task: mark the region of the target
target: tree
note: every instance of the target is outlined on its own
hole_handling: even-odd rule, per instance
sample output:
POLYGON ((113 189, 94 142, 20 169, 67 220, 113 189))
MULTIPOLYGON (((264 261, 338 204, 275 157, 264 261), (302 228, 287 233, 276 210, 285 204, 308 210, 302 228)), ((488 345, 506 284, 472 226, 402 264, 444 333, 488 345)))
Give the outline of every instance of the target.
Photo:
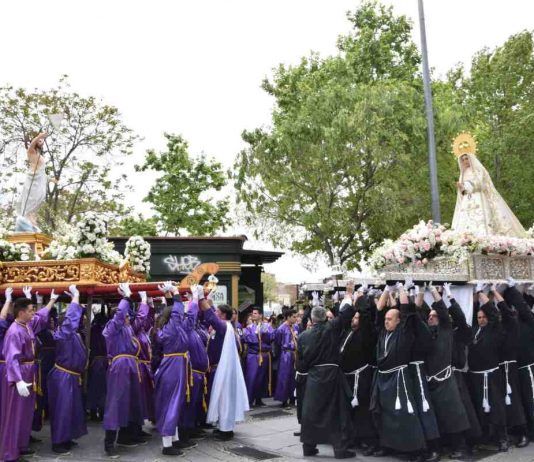
POLYGON ((155 217, 145 218, 140 214, 136 217, 127 217, 121 220, 115 227, 110 230, 110 235, 115 236, 125 236, 127 237, 136 235, 145 237, 158 236, 158 223, 155 217))
POLYGON ((21 187, 16 181, 17 173, 22 171, 21 166, 29 142, 34 135, 41 131, 49 132, 44 152, 47 163, 47 174, 57 179, 57 184, 49 183, 45 204, 39 212, 44 231, 53 232, 61 221, 69 223, 80 213, 90 210, 101 212, 110 220, 124 214, 126 210, 122 204, 123 194, 127 188, 124 175, 111 175, 111 170, 117 173, 127 156, 131 154, 134 141, 138 138, 130 129, 123 124, 117 108, 107 105, 94 97, 84 97, 70 90, 65 76, 54 89, 48 90, 31 90, 6 86, 0 88, 0 139, 0 195, 7 199, 3 205, 9 215, 13 213, 16 191, 21 187), (62 112, 64 120, 59 128, 54 128, 49 121, 49 115, 62 112))
POLYGON ((263 287, 263 294, 264 302, 274 302, 278 301, 277 287, 277 283, 275 275, 270 273, 261 273, 261 280, 263 287))
POLYGON ((153 150, 148 150, 143 165, 135 167, 137 171, 157 171, 160 175, 143 201, 151 203, 156 213, 156 218, 165 232, 180 235, 186 232, 198 235, 211 235, 220 229, 224 230, 229 223, 229 201, 227 196, 221 194, 227 182, 227 177, 222 168, 221 164, 212 159, 203 156, 195 157, 189 155, 187 142, 180 135, 164 134, 167 141, 167 151, 158 153, 153 150))
POLYGON ((271 130, 259 129, 243 132, 243 138, 248 147, 239 154, 235 167, 234 181, 239 200, 245 207, 245 222, 254 228, 256 234, 302 254, 322 253, 327 256, 329 264, 357 267, 374 243, 399 234, 427 211, 429 201, 426 195, 417 192, 428 188, 426 177, 425 137, 422 86, 418 73, 419 54, 410 38, 411 27, 405 16, 395 17, 390 9, 369 1, 349 17, 355 28, 354 34, 338 39, 339 55, 322 59, 314 53, 295 67, 278 66, 272 81, 264 81, 263 88, 276 99, 271 130))

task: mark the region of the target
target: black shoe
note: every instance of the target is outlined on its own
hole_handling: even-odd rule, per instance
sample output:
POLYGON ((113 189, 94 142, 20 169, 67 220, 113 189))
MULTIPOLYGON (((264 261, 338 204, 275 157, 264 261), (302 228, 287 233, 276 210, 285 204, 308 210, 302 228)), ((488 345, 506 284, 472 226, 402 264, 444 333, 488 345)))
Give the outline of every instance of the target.
POLYGON ((64 442, 64 446, 68 449, 71 449, 77 447, 78 447, 78 443, 76 441, 72 440, 65 443, 64 442))
POLYGON ((137 436, 141 438, 147 439, 151 439, 152 438, 152 434, 144 431, 141 431, 137 436))
POLYGON ((518 441, 515 445, 518 448, 523 448, 529 445, 529 440, 527 436, 525 435, 521 435, 518 441))
POLYGON ((185 453, 181 450, 172 446, 170 447, 165 447, 162 449, 162 453, 163 455, 174 456, 183 456, 184 454, 185 453))
POLYGON ((37 438, 32 435, 30 435, 30 444, 39 443, 43 442, 42 441, 41 439, 37 438))
POLYGON ((35 454, 35 451, 29 448, 30 449, 25 450, 21 450, 20 453, 21 456, 30 456, 35 454))
POLYGON ((69 448, 65 445, 67 444, 53 444, 52 446, 52 450, 54 453, 64 455, 71 454, 69 448))
POLYGON ((374 455, 375 451, 377 451, 377 448, 372 446, 368 446, 367 448, 363 449, 362 454, 367 457, 370 456, 374 455))
POLYGON ((501 452, 508 452, 509 446, 509 444, 507 440, 500 440, 498 444, 498 451, 501 452))
POLYGON ((300 437, 301 435, 301 431, 296 431, 292 434, 296 437, 300 437))
POLYGON ((105 452, 107 457, 111 459, 118 459, 120 456, 116 447, 114 446, 108 446, 110 447, 105 447, 105 452))
POLYGON ((199 428, 192 430, 189 435, 189 438, 198 440, 206 438, 208 434, 203 430, 199 428))
POLYGON ((378 448, 371 454, 375 457, 385 457, 389 455, 389 451, 387 449, 383 448, 378 448))
POLYGON ((307 449, 306 450, 303 446, 303 456, 305 457, 309 457, 316 456, 319 452, 319 451, 316 447, 307 449))
POLYGON ((432 451, 425 454, 424 458, 424 462, 436 462, 440 461, 441 457, 439 453, 435 451, 432 451))
POLYGON ((214 435, 217 440, 224 441, 228 441, 234 438, 234 432, 232 431, 225 432, 221 431, 218 431, 216 434, 214 431, 214 435))
POLYGON ((462 460, 467 458, 468 456, 466 452, 460 449, 453 451, 449 456, 450 459, 455 459, 462 460))
POLYGON ((345 459, 352 458, 356 456, 356 453, 353 451, 348 450, 345 450, 341 451, 334 451, 334 457, 337 459, 345 459))
POLYGON ((118 438, 116 443, 118 446, 129 447, 137 447, 138 445, 138 443, 132 438, 118 438))
POLYGON ((202 429, 213 429, 216 427, 213 425, 208 423, 204 423, 199 427, 202 429))
POLYGON ((259 407, 263 407, 267 405, 260 399, 257 399, 255 403, 255 406, 259 407))
POLYGON ((176 448, 186 450, 194 448, 198 446, 199 445, 195 442, 186 440, 179 440, 181 441, 176 441, 172 443, 172 446, 176 448))

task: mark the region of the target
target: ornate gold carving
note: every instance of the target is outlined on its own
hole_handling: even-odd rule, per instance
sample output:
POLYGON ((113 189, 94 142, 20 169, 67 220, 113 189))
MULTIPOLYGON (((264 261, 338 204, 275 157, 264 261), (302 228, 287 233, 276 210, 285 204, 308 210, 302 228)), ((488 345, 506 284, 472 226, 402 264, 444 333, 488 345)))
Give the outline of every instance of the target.
POLYGON ((183 290, 189 289, 191 285, 199 284, 202 278, 206 274, 216 274, 219 270, 219 265, 215 263, 204 263, 199 265, 190 273, 185 277, 184 277, 180 283, 179 288, 183 290))
POLYGON ((8 285, 15 287, 31 283, 34 288, 43 287, 50 287, 56 284, 75 283, 80 286, 115 284, 119 282, 145 282, 146 278, 142 274, 134 273, 128 267, 122 277, 118 266, 107 264, 93 258, 59 261, 44 260, 37 262, 5 262, 0 265, 0 289, 8 285))

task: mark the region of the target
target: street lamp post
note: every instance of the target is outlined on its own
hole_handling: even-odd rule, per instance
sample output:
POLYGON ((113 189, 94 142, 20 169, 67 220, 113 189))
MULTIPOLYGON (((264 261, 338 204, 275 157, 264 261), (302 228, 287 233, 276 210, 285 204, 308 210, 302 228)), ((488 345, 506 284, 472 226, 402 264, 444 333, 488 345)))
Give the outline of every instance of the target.
POLYGON ((427 124, 428 150, 432 207, 432 215, 434 223, 441 223, 441 218, 439 198, 439 191, 437 173, 436 151, 434 131, 434 121, 432 101, 432 97, 428 59, 424 11, 423 0, 418 0, 419 16, 421 40, 423 80, 427 124))

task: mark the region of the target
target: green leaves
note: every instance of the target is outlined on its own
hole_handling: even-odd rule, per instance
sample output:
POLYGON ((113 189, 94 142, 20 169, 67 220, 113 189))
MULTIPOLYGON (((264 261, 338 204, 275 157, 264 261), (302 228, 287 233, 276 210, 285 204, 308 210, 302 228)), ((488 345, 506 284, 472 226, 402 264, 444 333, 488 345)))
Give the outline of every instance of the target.
POLYGON ((159 153, 152 150, 147 151, 144 164, 135 168, 139 171, 154 171, 161 174, 144 200, 152 204, 157 219, 163 231, 177 235, 187 232, 196 235, 211 235, 229 225, 229 199, 221 193, 227 182, 227 178, 220 163, 203 156, 193 157, 189 155, 187 142, 179 135, 165 134, 167 141, 167 151, 159 153))

